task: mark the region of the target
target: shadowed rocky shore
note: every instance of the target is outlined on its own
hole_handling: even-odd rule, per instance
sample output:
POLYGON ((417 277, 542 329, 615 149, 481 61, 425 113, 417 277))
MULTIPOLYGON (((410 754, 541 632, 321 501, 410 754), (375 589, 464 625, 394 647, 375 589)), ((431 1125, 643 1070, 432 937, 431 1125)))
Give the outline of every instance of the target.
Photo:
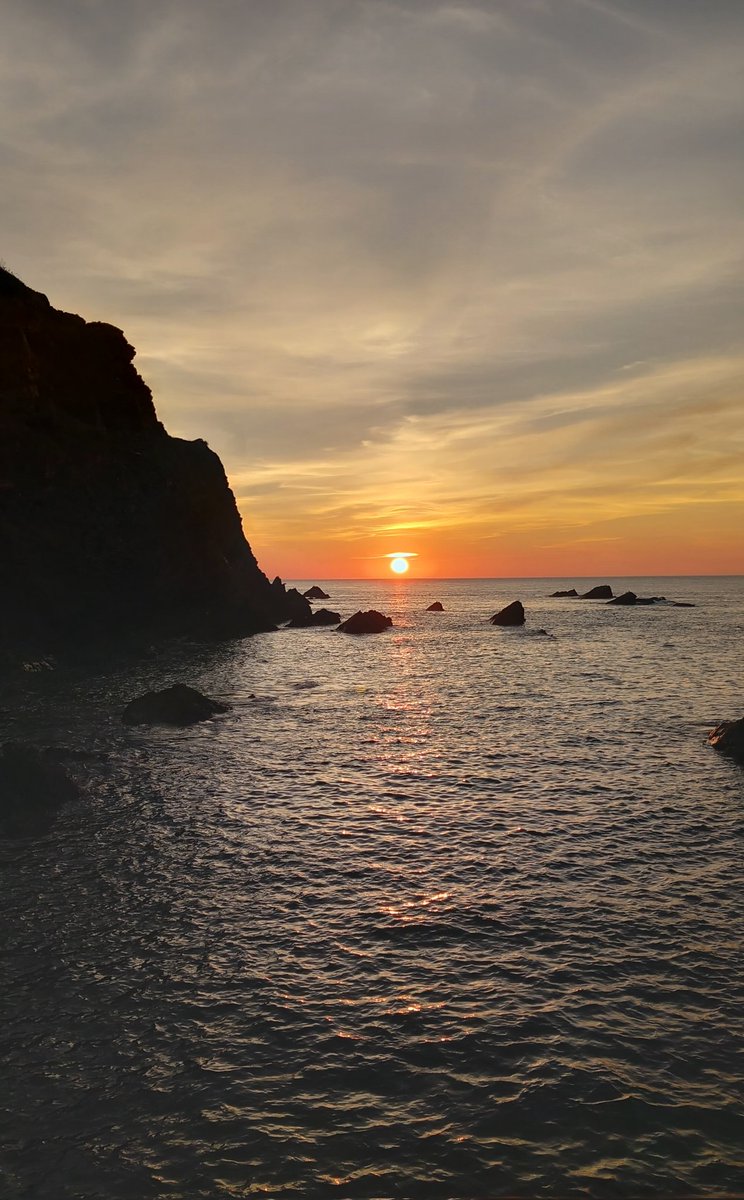
POLYGON ((3 587, 0 593, 0 666, 18 658, 50 653, 90 637, 240 636, 273 628, 275 623, 311 614, 307 600, 262 573, 245 537, 236 504, 220 460, 203 440, 187 441, 169 436, 157 417, 150 390, 133 365, 135 351, 116 327, 55 310, 46 298, 0 268, 0 559, 3 565, 3 587))

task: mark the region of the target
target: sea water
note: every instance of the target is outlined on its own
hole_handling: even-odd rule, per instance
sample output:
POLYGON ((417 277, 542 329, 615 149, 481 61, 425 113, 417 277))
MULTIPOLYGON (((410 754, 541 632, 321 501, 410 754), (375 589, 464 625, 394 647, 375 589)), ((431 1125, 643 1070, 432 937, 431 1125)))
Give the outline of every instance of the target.
POLYGON ((741 578, 611 579, 613 587, 695 604, 630 608, 547 597, 555 589, 604 580, 320 581, 343 616, 374 606, 394 617, 383 635, 354 638, 329 629, 289 630, 209 647, 179 644, 144 659, 30 673, 4 689, 1 734, 99 755, 70 762, 87 793, 45 837, 0 848, 0 891, 6 946, 2 996, 2 1197, 53 1200, 255 1197, 290 1198, 711 1195, 744 1191, 742 888, 744 769, 706 745, 707 729, 744 713, 741 685, 744 582, 741 578), (183 681, 230 705, 226 715, 187 730, 123 727, 119 712, 134 694, 183 681), (524 629, 494 628, 487 618, 515 598, 528 610, 524 629))

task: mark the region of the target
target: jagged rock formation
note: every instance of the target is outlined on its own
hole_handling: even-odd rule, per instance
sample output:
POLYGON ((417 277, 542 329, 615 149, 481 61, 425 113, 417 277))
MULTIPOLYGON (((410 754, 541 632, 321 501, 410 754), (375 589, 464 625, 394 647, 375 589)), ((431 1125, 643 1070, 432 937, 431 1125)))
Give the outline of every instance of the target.
POLYGON ((338 626, 338 631, 356 635, 382 632, 393 625, 392 618, 375 610, 359 611, 338 626))
POLYGON ((146 631, 148 635, 236 636, 268 629, 310 607, 301 596, 288 594, 279 580, 271 584, 261 571, 243 533, 240 517, 220 460, 203 440, 191 442, 169 436, 158 420, 150 391, 132 364, 135 352, 118 328, 55 310, 46 298, 0 268, 0 560, 3 578, 0 601, 0 637, 18 647, 51 648, 72 638, 146 631))
POLYGON ((581 599, 612 599, 613 595, 612 588, 606 585, 598 585, 581 595, 581 599))
POLYGON ((517 626, 525 624, 525 612, 522 604, 518 599, 508 605, 493 616, 489 621, 493 624, 503 626, 517 626))
POLYGON ((317 585, 313 585, 310 589, 306 590, 303 594, 307 599, 312 600, 316 599, 321 600, 329 599, 330 598, 329 594, 324 591, 317 585))
POLYGON ((228 712, 227 706, 206 696, 187 685, 178 684, 159 691, 152 691, 134 699, 127 704, 122 714, 122 721, 127 725, 156 724, 187 726, 209 719, 214 715, 228 712))
POLYGON ((579 596, 575 588, 567 590, 559 590, 550 594, 550 598, 567 598, 565 597, 575 598, 579 596))
POLYGON ((325 608, 321 608, 310 615, 310 617, 297 617, 292 619, 289 623, 289 628, 296 628, 319 627, 339 625, 342 619, 340 614, 325 608))
POLYGON ((744 765, 744 718, 721 723, 708 734, 708 741, 711 746, 729 755, 744 765))
POLYGON ((426 611, 431 612, 443 612, 444 610, 442 603, 437 600, 427 607, 426 611))

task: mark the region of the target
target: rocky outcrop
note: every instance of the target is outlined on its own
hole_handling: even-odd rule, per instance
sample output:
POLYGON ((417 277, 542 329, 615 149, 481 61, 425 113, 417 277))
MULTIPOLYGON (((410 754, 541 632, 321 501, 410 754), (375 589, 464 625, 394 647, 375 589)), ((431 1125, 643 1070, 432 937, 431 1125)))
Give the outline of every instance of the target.
POLYGON ((33 747, 11 741, 0 748, 0 836, 11 838, 37 836, 46 832, 52 825, 61 807, 82 797, 81 790, 72 778, 57 764, 51 761, 33 747))
POLYGON ((306 618, 297 617, 289 622, 288 628, 299 628, 318 627, 338 625, 341 623, 341 615, 328 609, 322 608, 312 613, 306 618))
POLYGON ((179 634, 226 638, 268 629, 310 607, 302 597, 289 595, 280 582, 270 585, 245 539, 238 510, 220 461, 203 440, 187 441, 169 436, 157 418, 150 391, 133 366, 134 351, 118 328, 55 310, 44 296, 30 289, 6 271, 0 270, 0 559, 4 583, 0 593, 0 627, 13 644, 35 652, 96 634, 122 636, 140 630, 149 638, 179 634))
POLYGON ((738 720, 720 723, 708 736, 708 741, 710 745, 733 758, 744 765, 744 718, 738 720))
POLYGON ((579 598, 586 599, 602 599, 607 600, 612 599, 613 595, 612 588, 608 585, 599 585, 594 587, 584 594, 579 598))
POLYGON ((501 626, 519 626, 525 624, 525 612, 521 602, 517 600, 508 605, 490 619, 490 623, 501 626))
POLYGON ((440 601, 436 601, 427 607, 426 611, 431 612, 443 612, 444 608, 440 601))
POLYGON ((227 712, 228 707, 185 685, 179 684, 159 691, 148 692, 128 703, 122 714, 122 720, 126 725, 159 724, 178 726, 188 726, 208 719, 217 714, 227 712))
POLYGON ((310 600, 316 599, 321 600, 330 599, 329 593, 324 592, 319 586, 315 585, 303 593, 304 597, 310 600))
POLYGON ((359 611, 339 625, 339 630, 349 634, 361 634, 380 633, 392 626, 392 618, 374 610, 359 611))
POLYGON ((621 606, 634 605, 638 602, 638 596, 630 590, 608 601, 608 604, 621 606))
POLYGON ((550 598, 564 598, 568 597, 575 598, 579 596, 575 588, 567 590, 560 590, 556 591, 550 595, 550 598))

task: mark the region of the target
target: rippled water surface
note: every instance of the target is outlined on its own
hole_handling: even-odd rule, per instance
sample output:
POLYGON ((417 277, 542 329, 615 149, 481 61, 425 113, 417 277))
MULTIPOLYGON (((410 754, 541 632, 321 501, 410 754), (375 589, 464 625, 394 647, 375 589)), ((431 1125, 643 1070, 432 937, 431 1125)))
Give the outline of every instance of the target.
POLYGON ((740 579, 616 581, 614 587, 695 602, 696 608, 624 608, 545 598, 561 581, 327 583, 331 606, 345 614, 374 605, 394 616, 394 629, 358 640, 330 630, 285 631, 212 647, 176 646, 142 663, 31 674, 4 693, 1 734, 106 755, 70 764, 87 793, 44 838, 0 848, 0 890, 9 951, 0 1001, 4 1071, 0 1197, 40 1200, 148 1200, 153 1197, 419 1197, 719 1195, 744 1191, 742 889, 744 770, 706 746, 704 733, 720 720, 744 715, 741 687, 744 582, 740 579), (125 729, 118 718, 124 703, 146 688, 184 681, 232 705, 228 714, 191 730, 125 729), (487 616, 519 596, 529 612, 524 631, 492 627, 487 616), (439 598, 444 614, 423 611, 439 598))

